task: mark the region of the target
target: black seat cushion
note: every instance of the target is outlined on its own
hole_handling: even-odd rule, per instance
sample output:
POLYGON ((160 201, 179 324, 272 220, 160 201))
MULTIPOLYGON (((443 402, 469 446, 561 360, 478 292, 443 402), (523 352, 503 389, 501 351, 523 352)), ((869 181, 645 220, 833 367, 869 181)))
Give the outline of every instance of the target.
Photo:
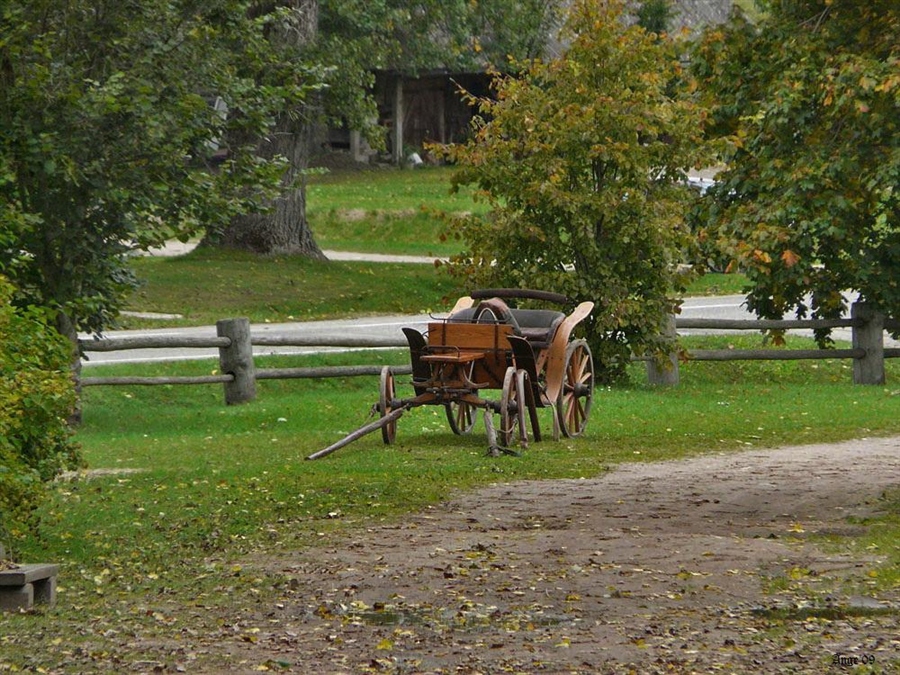
POLYGON ((515 309, 511 310, 517 321, 522 335, 536 348, 546 348, 552 341, 558 327, 565 318, 565 313, 553 310, 527 309, 515 309))

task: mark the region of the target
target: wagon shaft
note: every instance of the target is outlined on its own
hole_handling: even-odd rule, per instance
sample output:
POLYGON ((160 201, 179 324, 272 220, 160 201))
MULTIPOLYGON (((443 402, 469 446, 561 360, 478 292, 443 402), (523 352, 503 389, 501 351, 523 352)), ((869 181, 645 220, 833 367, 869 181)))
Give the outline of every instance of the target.
POLYGON ((324 449, 314 453, 306 457, 307 460, 313 460, 326 456, 364 436, 388 425, 396 422, 409 407, 405 406, 394 409, 386 415, 361 427, 348 435, 339 441, 324 449))

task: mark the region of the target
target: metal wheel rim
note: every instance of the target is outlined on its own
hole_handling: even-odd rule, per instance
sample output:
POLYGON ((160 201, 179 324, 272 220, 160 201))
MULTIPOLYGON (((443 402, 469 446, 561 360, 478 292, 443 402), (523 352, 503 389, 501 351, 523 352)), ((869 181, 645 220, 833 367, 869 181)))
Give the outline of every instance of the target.
MULTIPOLYGON (((380 383, 379 410, 381 417, 384 417, 392 411, 392 404, 395 399, 395 386, 394 377, 390 367, 384 367, 381 372, 380 383)), ((397 423, 394 421, 383 426, 381 429, 384 444, 391 444, 395 441, 397 423)))
POLYGON ((557 403, 561 429, 565 437, 577 437, 583 433, 588 420, 592 402, 594 385, 592 356, 588 344, 583 340, 576 340, 569 344, 566 352, 563 387, 560 393, 557 403))

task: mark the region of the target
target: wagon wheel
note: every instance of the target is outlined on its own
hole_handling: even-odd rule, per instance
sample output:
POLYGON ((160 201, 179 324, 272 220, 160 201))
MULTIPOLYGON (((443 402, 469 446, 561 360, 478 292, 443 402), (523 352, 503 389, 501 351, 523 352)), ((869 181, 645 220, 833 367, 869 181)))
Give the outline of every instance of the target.
POLYGON ((524 390, 525 379, 527 376, 524 370, 517 370, 513 367, 509 367, 506 372, 503 385, 500 411, 501 417, 500 442, 503 447, 511 447, 518 434, 522 437, 523 442, 527 442, 525 422, 525 410, 526 406, 524 390))
POLYGON ((465 435, 471 433, 476 421, 476 407, 464 401, 447 403, 445 407, 447 418, 450 428, 455 435, 465 435))
MULTIPOLYGON (((378 410, 382 418, 392 412, 392 405, 395 398, 395 386, 394 377, 390 367, 386 366, 381 370, 379 405, 378 410)), ((395 439, 397 423, 394 421, 384 425, 381 429, 382 433, 383 442, 388 445, 393 443, 395 439)))
POLYGON ((592 354, 585 340, 574 340, 566 348, 563 386, 556 404, 562 432, 567 437, 576 437, 582 434, 587 424, 593 396, 594 383, 592 354))

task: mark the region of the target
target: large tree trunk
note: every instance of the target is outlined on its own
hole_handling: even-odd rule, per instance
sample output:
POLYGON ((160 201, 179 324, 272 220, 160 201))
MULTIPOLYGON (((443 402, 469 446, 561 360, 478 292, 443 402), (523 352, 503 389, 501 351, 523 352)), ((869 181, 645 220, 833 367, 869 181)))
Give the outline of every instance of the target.
MULTIPOLYGON (((233 219, 229 226, 216 239, 215 243, 223 246, 242 249, 261 254, 300 254, 320 259, 326 258, 314 240, 306 217, 305 184, 302 173, 308 167, 309 151, 310 123, 305 115, 284 113, 272 135, 259 142, 257 151, 260 157, 271 158, 281 154, 290 161, 282 182, 286 192, 272 204, 268 212, 261 214, 249 214, 233 219)), ((288 6, 296 12, 295 31, 273 31, 269 36, 270 40, 301 46, 314 40, 317 32, 318 0, 278 0, 274 2, 262 2, 254 9, 260 13, 270 12, 276 6, 288 6)))
POLYGON ((270 157, 279 154, 290 159, 290 166, 283 179, 285 187, 293 185, 299 175, 299 184, 290 188, 272 204, 268 213, 250 214, 234 218, 218 239, 218 243, 223 246, 242 249, 261 254, 299 254, 321 259, 326 258, 312 237, 306 214, 305 182, 300 174, 308 165, 308 141, 309 127, 301 120, 292 120, 285 115, 280 122, 277 131, 269 138, 260 143, 258 152, 261 156, 270 157))

